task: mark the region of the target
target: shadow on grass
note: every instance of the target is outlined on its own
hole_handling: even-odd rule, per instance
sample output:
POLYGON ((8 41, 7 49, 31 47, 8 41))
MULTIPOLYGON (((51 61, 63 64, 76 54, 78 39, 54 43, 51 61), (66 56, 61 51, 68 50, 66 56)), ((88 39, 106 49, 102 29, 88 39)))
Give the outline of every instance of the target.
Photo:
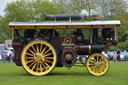
POLYGON ((66 75, 71 76, 90 76, 90 74, 85 72, 86 73, 80 72, 74 72, 70 73, 66 72, 68 73, 58 72, 53 72, 55 73, 51 73, 47 76, 68 76, 66 75))
MULTIPOLYGON (((63 77, 67 76, 65 77, 69 76, 72 76, 77 77, 75 76, 80 77, 86 77, 84 76, 89 77, 105 77, 103 76, 107 77, 112 76, 108 73, 102 76, 96 76, 89 74, 91 73, 85 72, 74 72, 70 73, 66 72, 68 73, 60 72, 53 72, 49 74, 44 76, 45 77, 52 77, 57 76, 55 77, 65 76, 63 77)), ((25 73, 20 73, 16 72, 18 73, 6 74, 4 74, 0 75, 1 77, 4 76, 17 77, 44 77, 42 76, 37 76, 29 75, 31 74, 24 72, 25 73)))
MULTIPOLYGON (((49 77, 54 76, 93 76, 91 74, 84 72, 86 73, 81 73, 77 72, 76 74, 76 72, 70 73, 66 72, 68 73, 58 72, 53 72, 49 74, 44 76, 51 76, 49 77)), ((13 77, 20 76, 29 77, 34 75, 29 75, 31 74, 24 72, 25 73, 20 73, 16 72, 18 73, 5 74, 0 75, 0 76, 4 75, 2 76, 9 76, 13 77)))

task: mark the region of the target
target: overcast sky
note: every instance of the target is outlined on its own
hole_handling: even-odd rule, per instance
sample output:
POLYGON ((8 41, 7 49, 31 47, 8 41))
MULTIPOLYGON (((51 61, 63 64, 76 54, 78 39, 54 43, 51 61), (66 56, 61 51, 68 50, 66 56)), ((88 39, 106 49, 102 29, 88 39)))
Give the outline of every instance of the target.
POLYGON ((4 9, 7 3, 14 1, 16 0, 0 0, 0 14, 2 17, 5 13, 4 14, 4 9))
MULTIPOLYGON (((5 12, 4 14, 4 8, 5 8, 7 3, 9 3, 13 1, 17 1, 15 0, 0 0, 0 16, 4 16, 5 12)), ((127 1, 128 3, 128 0, 124 0, 127 1)))

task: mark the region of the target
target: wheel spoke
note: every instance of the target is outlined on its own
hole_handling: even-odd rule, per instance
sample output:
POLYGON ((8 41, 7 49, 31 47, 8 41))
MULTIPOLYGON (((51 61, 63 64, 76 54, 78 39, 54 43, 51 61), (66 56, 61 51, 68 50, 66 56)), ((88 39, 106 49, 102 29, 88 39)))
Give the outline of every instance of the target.
POLYGON ((37 63, 35 63, 32 68, 33 71, 35 67, 36 67, 37 63))
POLYGON ((98 67, 95 67, 95 72, 98 73, 98 67))
POLYGON ((91 66, 90 68, 93 72, 95 70, 95 66, 91 66))
POLYGON ((95 64, 95 61, 91 59, 90 60, 91 63, 95 64))
POLYGON ((105 63, 103 66, 103 69, 107 68, 106 67, 105 63))
POLYGON ((39 68, 39 63, 37 63, 36 69, 37 73, 40 69, 39 68))
POLYGON ((54 63, 52 61, 46 60, 45 61, 49 63, 54 63))
POLYGON ((34 59, 34 57, 26 57, 26 59, 34 59))
POLYGON ((32 62, 29 66, 30 67, 37 62, 34 62, 36 61, 32 62))
POLYGON ((40 52, 41 53, 43 45, 41 43, 40 52))
POLYGON ((36 53, 36 49, 32 46, 31 46, 35 53, 36 53))
POLYGON ((102 58, 100 56, 99 62, 101 62, 102 58))
POLYGON ((35 54, 30 48, 29 50, 34 56, 35 54))
POLYGON ((40 72, 42 72, 42 67, 40 63, 40 72))
POLYGON ((93 70, 94 73, 96 73, 96 65, 93 70))
POLYGON ((27 64, 33 62, 35 60, 30 60, 25 63, 27 64))
POLYGON ((34 56, 34 55, 26 52, 26 55, 33 56, 34 56))
POLYGON ((38 44, 36 45, 37 53, 39 53, 39 49, 38 44))
POLYGON ((44 51, 44 55, 50 51, 50 49, 48 49, 45 53, 44 51))
POLYGON ((45 51, 46 49, 46 45, 41 53, 43 54, 45 51))
POLYGON ((97 61, 98 63, 99 56, 97 56, 97 61))
POLYGON ((94 60, 96 63, 97 61, 97 57, 95 55, 94 60))
POLYGON ((96 64, 93 63, 89 64, 89 66, 96 66, 94 65, 96 64))
POLYGON ((101 70, 101 67, 102 66, 98 67, 98 71, 100 74, 101 70))
POLYGON ((104 66, 100 67, 99 73, 100 71, 100 73, 104 71, 105 67, 104 66))
POLYGON ((41 64, 46 72, 47 69, 43 63, 41 61, 41 64))
POLYGON ((44 62, 46 66, 48 66, 49 69, 51 67, 45 62, 44 62))
POLYGON ((99 72, 98 67, 95 66, 95 73, 98 73, 99 72))
POLYGON ((102 71, 101 67, 98 68, 99 72, 97 73, 101 73, 102 71))
POLYGON ((106 64, 104 63, 106 62, 102 61, 100 62, 101 66, 104 65, 106 64))
POLYGON ((46 57, 45 59, 47 60, 48 59, 55 59, 52 57, 46 57))
POLYGON ((94 60, 92 61, 97 62, 95 57, 92 57, 91 60, 94 60))
POLYGON ((49 53, 44 56, 46 57, 52 55, 54 53, 49 53))

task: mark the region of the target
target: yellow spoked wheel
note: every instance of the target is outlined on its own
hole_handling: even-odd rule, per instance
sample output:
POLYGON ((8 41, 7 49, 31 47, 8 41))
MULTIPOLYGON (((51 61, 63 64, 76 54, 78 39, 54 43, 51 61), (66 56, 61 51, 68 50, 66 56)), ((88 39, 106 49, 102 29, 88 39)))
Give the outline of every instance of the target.
POLYGON ((56 64, 56 60, 57 62, 56 57, 57 57, 54 47, 49 43, 45 41, 33 41, 29 43, 24 49, 22 53, 21 59, 22 63, 22 64, 24 68, 29 74, 33 75, 42 76, 40 75, 45 75, 51 72, 55 66, 56 64))
POLYGON ((107 59, 104 55, 100 54, 96 53, 98 54, 94 54, 90 56, 89 57, 87 61, 87 66, 86 66, 89 73, 93 74, 91 75, 99 76, 103 75, 108 71, 109 67, 109 63, 107 59))

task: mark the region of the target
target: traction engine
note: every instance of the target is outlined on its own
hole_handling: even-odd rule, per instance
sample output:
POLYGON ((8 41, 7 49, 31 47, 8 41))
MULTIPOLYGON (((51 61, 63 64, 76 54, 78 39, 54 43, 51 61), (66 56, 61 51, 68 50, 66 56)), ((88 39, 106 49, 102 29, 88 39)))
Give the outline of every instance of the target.
POLYGON ((120 21, 98 21, 98 16, 93 16, 93 20, 91 21, 86 21, 86 16, 81 14, 60 14, 58 15, 46 15, 45 19, 49 22, 10 22, 9 25, 9 29, 13 29, 13 46, 15 50, 15 57, 14 62, 15 62, 17 66, 23 66, 23 67, 29 74, 39 76, 49 74, 54 68, 55 67, 62 67, 64 66, 70 68, 80 62, 82 63, 84 67, 86 66, 89 73, 93 74, 91 75, 99 76, 103 75, 107 72, 109 67, 109 63, 106 57, 100 53, 108 46, 117 44, 116 28, 120 28, 120 21), (70 31, 73 33, 68 33, 70 31))

